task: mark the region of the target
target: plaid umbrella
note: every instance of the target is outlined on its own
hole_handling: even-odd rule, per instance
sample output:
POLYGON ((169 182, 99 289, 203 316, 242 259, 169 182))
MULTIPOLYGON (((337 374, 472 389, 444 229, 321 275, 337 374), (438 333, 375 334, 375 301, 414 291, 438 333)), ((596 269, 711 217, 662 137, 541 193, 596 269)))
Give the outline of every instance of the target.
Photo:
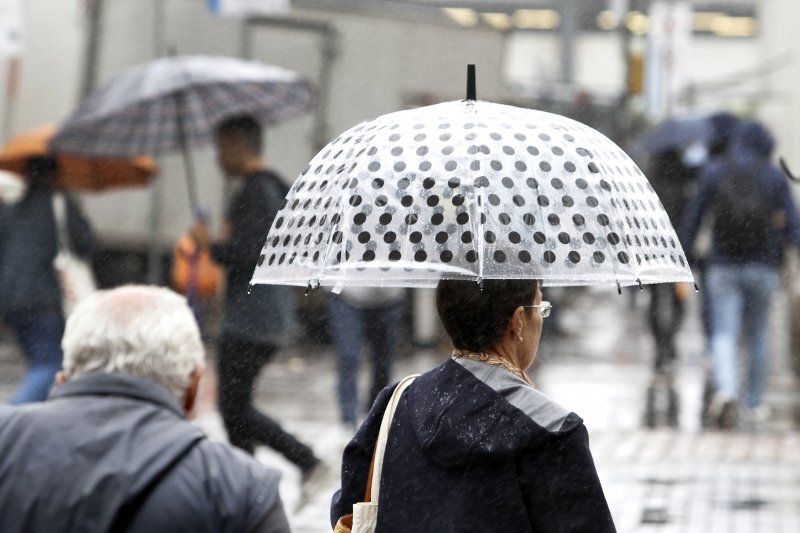
POLYGON ((233 58, 198 56, 179 56, 160 59, 125 71, 87 98, 65 123, 51 143, 54 150, 83 155, 108 156, 154 155, 180 149, 185 143, 190 145, 210 140, 215 125, 229 116, 248 114, 267 125, 278 123, 313 108, 315 98, 312 84, 292 72, 276 67, 233 58))
POLYGON ((179 56, 160 59, 125 71, 86 99, 64 124, 51 143, 52 150, 71 154, 101 156, 129 156, 141 154, 153 155, 176 150, 183 152, 191 205, 194 209, 198 205, 192 163, 188 151, 188 145, 209 141, 217 124, 228 117, 247 114, 266 125, 275 124, 311 109, 316 101, 312 84, 290 71, 256 62, 222 57, 196 56, 179 56))

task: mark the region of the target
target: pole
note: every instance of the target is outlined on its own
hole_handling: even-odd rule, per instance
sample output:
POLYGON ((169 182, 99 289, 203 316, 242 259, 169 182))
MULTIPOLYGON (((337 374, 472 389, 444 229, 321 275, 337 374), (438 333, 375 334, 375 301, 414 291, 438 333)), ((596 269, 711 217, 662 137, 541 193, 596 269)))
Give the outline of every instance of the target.
MULTIPOLYGON (((160 234, 164 184, 160 176, 151 181, 148 228, 147 263, 146 279, 149 284, 160 284, 163 280, 163 267, 161 257, 160 234)), ((167 52, 166 37, 166 0, 153 0, 153 56, 157 58, 165 56, 167 52)))
POLYGON ((102 34, 103 0, 87 0, 88 33, 86 43, 84 69, 80 97, 82 99, 89 95, 96 85, 98 68, 99 56, 102 34))
POLYGON ((560 40, 561 62, 560 83, 568 85, 572 85, 574 77, 574 63, 575 41, 579 30, 578 26, 581 10, 581 2, 578 0, 569 0, 560 3, 561 22, 559 32, 560 40))

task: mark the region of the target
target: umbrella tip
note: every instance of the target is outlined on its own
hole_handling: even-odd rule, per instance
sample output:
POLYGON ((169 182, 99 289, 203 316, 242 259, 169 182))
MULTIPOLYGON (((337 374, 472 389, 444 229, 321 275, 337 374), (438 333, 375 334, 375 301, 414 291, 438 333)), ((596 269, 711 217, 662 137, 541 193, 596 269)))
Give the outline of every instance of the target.
POLYGON ((470 100, 474 101, 477 100, 476 93, 476 81, 475 64, 467 64, 467 81, 466 96, 466 100, 470 100))
POLYGON ((700 291, 699 287, 697 283, 698 282, 694 282, 694 286, 696 293, 699 293, 700 291))
POLYGON ((622 293, 621 286, 618 280, 616 283, 617 284, 618 294, 621 295, 622 293))

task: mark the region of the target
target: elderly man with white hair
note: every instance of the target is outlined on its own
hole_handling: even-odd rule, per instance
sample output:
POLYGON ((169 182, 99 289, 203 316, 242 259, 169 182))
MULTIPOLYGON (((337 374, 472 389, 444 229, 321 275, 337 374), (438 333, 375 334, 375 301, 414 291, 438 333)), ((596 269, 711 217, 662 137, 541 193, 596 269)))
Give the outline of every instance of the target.
POLYGON ((200 429, 187 420, 193 409, 204 364, 204 351, 196 322, 184 299, 166 288, 128 286, 96 293, 80 304, 68 319, 63 340, 64 362, 55 388, 46 402, 0 409, 0 531, 29 533, 62 531, 199 532, 285 532, 290 530, 277 489, 279 474, 229 445, 210 441, 200 429))

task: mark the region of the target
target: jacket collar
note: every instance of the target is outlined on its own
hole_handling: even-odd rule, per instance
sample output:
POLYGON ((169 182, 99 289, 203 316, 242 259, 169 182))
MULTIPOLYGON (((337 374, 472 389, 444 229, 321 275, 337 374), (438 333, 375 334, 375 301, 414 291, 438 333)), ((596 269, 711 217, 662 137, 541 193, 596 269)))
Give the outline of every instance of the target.
POLYGON ((186 415, 185 411, 169 393, 161 386, 145 378, 123 373, 108 373, 98 372, 75 379, 70 380, 54 388, 50 395, 49 400, 82 396, 119 396, 152 403, 167 409, 183 419, 186 415))

